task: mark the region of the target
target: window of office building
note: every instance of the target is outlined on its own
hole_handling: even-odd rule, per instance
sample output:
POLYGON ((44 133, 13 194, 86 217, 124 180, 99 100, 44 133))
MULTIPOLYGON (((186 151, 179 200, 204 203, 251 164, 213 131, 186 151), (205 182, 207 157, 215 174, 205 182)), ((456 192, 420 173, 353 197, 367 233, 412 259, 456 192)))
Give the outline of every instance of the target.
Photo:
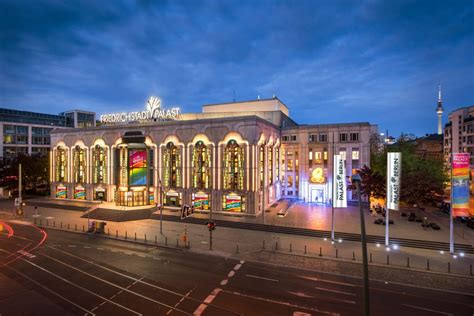
POLYGON ((291 135, 291 141, 296 141, 296 135, 291 135))
POLYGON ((348 141, 348 134, 346 133, 340 133, 339 136, 339 140, 340 142, 344 142, 348 141))
POLYGON ((224 190, 243 190, 244 176, 244 157, 243 148, 234 140, 230 140, 227 144, 224 150, 224 190))
POLYGON ((92 157, 93 179, 93 183, 97 184, 101 184, 106 183, 107 175, 107 149, 104 147, 99 146, 101 145, 96 145, 92 152, 92 157))
POLYGON ((211 158, 210 148, 203 143, 202 141, 198 141, 194 146, 192 162, 193 182, 193 187, 200 189, 208 189, 210 186, 210 178, 211 158))
POLYGON ((343 148, 341 148, 339 153, 341 157, 341 159, 346 160, 346 150, 343 148))
POLYGON ((322 163, 322 152, 318 151, 315 151, 314 156, 315 163, 319 163, 318 164, 322 163))
POLYGON ((358 148, 354 148, 352 151, 352 160, 359 160, 359 150, 358 148))
POLYGON ((170 141, 166 146, 164 150, 164 168, 163 172, 164 184, 167 188, 168 187, 174 188, 181 187, 181 152, 179 148, 170 141))
POLYGON ((350 141, 358 141, 359 139, 359 133, 350 133, 350 141))
POLYGON ((68 161, 67 153, 66 149, 62 147, 58 147, 56 150, 55 161, 56 165, 55 172, 55 178, 56 182, 63 182, 67 181, 67 159, 68 161))
POLYGON ((327 134, 319 134, 319 142, 327 142, 328 140, 327 134))
POLYGON ((86 180, 86 149, 79 146, 76 146, 73 150, 73 178, 75 183, 84 183, 86 180))
POLYGON ((323 157, 324 161, 327 161, 328 157, 328 155, 327 148, 324 148, 323 157))

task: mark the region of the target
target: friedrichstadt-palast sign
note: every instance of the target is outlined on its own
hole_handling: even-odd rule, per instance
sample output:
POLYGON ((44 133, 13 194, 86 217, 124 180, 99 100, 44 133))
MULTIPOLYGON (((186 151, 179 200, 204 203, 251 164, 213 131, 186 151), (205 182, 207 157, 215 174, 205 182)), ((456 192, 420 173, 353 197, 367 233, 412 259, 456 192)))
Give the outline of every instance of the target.
POLYGON ((102 124, 126 123, 146 121, 152 121, 157 119, 162 120, 175 120, 179 118, 180 112, 180 108, 176 107, 167 109, 161 109, 161 101, 158 97, 151 96, 148 100, 146 104, 146 109, 143 111, 115 113, 109 114, 105 114, 100 116, 100 120, 102 124))

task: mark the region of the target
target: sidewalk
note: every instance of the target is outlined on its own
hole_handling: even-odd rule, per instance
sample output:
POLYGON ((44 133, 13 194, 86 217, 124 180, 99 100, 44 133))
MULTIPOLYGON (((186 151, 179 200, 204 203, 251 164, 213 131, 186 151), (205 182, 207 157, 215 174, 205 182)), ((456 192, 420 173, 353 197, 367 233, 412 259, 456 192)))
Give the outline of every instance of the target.
MULTIPOLYGON (((315 260, 328 259, 333 267, 342 262, 352 265, 361 263, 360 243, 344 241, 333 244, 328 240, 321 238, 312 238, 229 228, 217 227, 213 234, 213 250, 209 251, 209 232, 206 226, 163 221, 163 234, 160 234, 160 222, 156 220, 141 220, 128 222, 107 222, 105 235, 112 238, 125 239, 140 242, 144 242, 148 244, 182 249, 186 247, 195 252, 217 255, 228 257, 235 256, 248 259, 266 256, 268 252, 281 255, 278 260, 288 255, 292 258, 304 257, 308 261, 311 257, 315 260)), ((420 271, 454 276, 458 275, 464 278, 472 278, 470 269, 474 262, 474 255, 466 254, 462 257, 459 253, 455 259, 447 253, 442 254, 436 251, 410 248, 391 249, 387 251, 381 246, 369 244, 368 249, 371 259, 371 267, 390 267, 400 269, 404 271, 420 271)), ((36 218, 36 222, 42 226, 79 232, 87 229, 88 220, 80 217, 81 213, 54 209, 42 208, 39 212, 40 216, 36 218)), ((24 220, 35 221, 33 207, 26 207, 24 220)), ((295 259, 287 261, 289 265, 295 259)))

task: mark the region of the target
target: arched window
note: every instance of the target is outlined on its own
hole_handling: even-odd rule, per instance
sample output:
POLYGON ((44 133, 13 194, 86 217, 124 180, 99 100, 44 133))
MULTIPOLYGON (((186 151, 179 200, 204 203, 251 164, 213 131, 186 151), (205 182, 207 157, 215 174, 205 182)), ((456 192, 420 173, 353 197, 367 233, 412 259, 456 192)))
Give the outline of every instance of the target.
POLYGON ((234 140, 230 140, 227 144, 224 151, 224 190, 243 190, 244 176, 244 161, 243 148, 234 140))
POLYGON ((265 165, 264 167, 265 161, 265 145, 261 145, 260 147, 259 145, 259 172, 260 188, 263 189, 264 185, 264 171, 265 165))
POLYGON ((56 161, 55 176, 55 181, 58 182, 63 182, 67 181, 67 152, 65 148, 61 147, 57 147, 56 152, 55 163, 56 161))
POLYGON ((164 162, 163 169, 164 167, 163 173, 164 185, 167 187, 174 188, 181 187, 181 153, 179 148, 172 143, 174 142, 169 142, 166 146, 164 150, 164 162))
POLYGON ((73 178, 75 183, 84 183, 86 180, 86 150, 78 145, 74 148, 73 153, 73 178))
POLYGON ((93 148, 92 157, 93 179, 93 184, 102 184, 106 183, 107 175, 107 152, 106 148, 99 146, 101 145, 97 145, 93 148))
POLYGON ((198 141, 194 146, 192 163, 193 187, 200 189, 208 189, 210 186, 210 169, 211 165, 210 154, 210 148, 205 145, 202 141, 198 141))
POLYGON ((268 183, 269 185, 273 184, 273 146, 270 146, 268 149, 268 159, 267 157, 268 163, 268 183))

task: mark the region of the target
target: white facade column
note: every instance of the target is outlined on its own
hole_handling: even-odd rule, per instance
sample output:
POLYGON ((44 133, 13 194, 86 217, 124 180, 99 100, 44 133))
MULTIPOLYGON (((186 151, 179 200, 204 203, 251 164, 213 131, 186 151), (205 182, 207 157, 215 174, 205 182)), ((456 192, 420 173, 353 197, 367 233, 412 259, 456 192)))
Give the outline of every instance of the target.
MULTIPOLYGON (((28 155, 31 155, 32 153, 32 127, 30 124, 28 127, 28 150, 27 148, 28 155)), ((3 143, 3 139, 2 137, 2 141, 3 143)))

